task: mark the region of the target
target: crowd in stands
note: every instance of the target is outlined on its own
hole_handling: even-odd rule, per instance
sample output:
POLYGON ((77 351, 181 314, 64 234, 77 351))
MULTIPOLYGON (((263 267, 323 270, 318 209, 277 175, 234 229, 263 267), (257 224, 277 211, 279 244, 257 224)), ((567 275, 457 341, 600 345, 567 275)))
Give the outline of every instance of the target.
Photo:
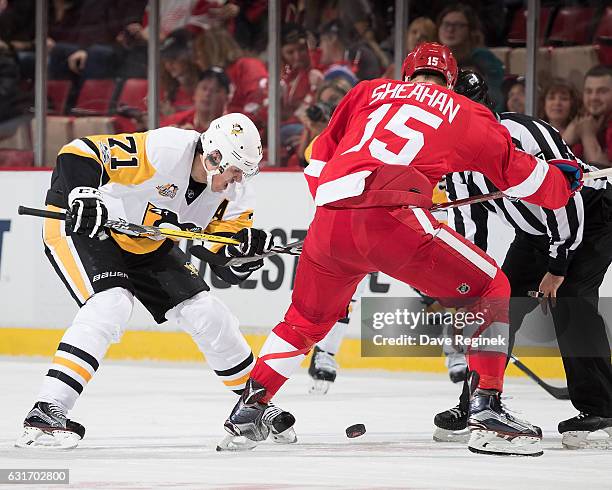
MULTIPOLYGON (((147 47, 150 37, 147 0, 48 0, 48 132, 53 135, 46 163, 53 165, 53 155, 66 140, 89 134, 147 130, 147 47)), ((268 104, 267 0, 160 0, 160 124, 205 131, 212 120, 225 112, 243 112, 255 122, 266 144, 268 104)), ((324 129, 340 99, 360 80, 394 76, 393 53, 394 0, 281 0, 281 103, 280 160, 268 165, 299 168, 306 164, 304 152, 312 139, 324 129)), ((567 0, 563 2, 542 0, 542 15, 540 19, 541 64, 539 74, 539 116, 559 130, 578 156, 603 167, 612 164, 612 7, 604 0, 567 0), (583 49, 575 74, 572 69, 571 49, 583 49), (563 63, 556 65, 553 58, 562 52, 563 63)), ((461 68, 476 70, 486 77, 498 111, 525 112, 525 59, 526 21, 523 0, 465 1, 460 3, 438 0, 410 3, 409 24, 404 37, 407 52, 423 41, 438 41, 450 47, 461 68)), ((0 167, 4 149, 32 150, 35 0, 0 0, 0 167), (15 137, 21 131, 30 137, 15 137)))

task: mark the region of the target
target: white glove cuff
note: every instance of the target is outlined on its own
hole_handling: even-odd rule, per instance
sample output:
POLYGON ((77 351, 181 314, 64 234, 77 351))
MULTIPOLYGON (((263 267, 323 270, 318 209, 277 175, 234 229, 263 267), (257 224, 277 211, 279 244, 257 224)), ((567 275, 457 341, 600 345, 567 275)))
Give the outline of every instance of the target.
POLYGON ((72 207, 73 202, 77 199, 85 198, 96 199, 103 202, 103 198, 101 193, 98 189, 90 187, 83 186, 81 187, 76 187, 70 191, 68 198, 68 203, 69 207, 72 207))

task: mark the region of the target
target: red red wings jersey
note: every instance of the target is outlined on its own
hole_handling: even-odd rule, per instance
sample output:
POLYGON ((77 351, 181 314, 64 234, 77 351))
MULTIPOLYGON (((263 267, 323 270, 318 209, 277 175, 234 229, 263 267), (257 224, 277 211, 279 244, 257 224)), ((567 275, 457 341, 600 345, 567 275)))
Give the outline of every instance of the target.
POLYGON ((508 195, 552 209, 564 206, 571 195, 567 180, 561 171, 542 160, 516 149, 508 132, 486 108, 441 86, 428 83, 414 83, 385 79, 363 81, 353 88, 337 107, 326 129, 313 144, 310 162, 305 172, 312 193, 318 206, 361 195, 366 185, 367 177, 384 165, 402 165, 418 171, 427 178, 433 188, 443 175, 453 172, 471 170, 483 173, 501 190, 508 195))

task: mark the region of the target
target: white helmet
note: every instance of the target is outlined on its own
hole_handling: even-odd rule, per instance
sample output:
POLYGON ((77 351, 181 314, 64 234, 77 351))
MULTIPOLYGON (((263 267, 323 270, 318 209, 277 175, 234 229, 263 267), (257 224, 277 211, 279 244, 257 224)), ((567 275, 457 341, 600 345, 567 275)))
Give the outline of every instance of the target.
POLYGON ((213 172, 207 168, 208 176, 222 173, 230 166, 234 166, 240 169, 246 178, 256 175, 259 171, 259 163, 262 158, 262 145, 260 135, 254 123, 245 115, 238 113, 231 113, 222 116, 212 121, 207 131, 200 135, 200 140, 203 152, 203 160, 216 168, 213 172))

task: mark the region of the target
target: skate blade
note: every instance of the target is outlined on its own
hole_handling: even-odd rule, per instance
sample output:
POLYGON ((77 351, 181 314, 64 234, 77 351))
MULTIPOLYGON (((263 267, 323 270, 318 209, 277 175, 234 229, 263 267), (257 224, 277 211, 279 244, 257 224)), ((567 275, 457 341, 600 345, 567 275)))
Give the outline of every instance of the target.
POLYGON ((316 395, 318 396, 327 394, 329 390, 332 383, 329 381, 312 379, 311 382, 308 393, 312 395, 316 395))
POLYGON ((231 451, 235 452, 252 450, 256 447, 258 443, 257 441, 253 441, 243 436, 227 435, 223 440, 219 442, 216 448, 217 452, 227 451, 231 451))
POLYGON ((271 431, 270 436, 273 442, 277 444, 292 444, 297 443, 297 436, 292 426, 281 433, 275 434, 271 431))
POLYGON ((456 431, 449 430, 436 427, 436 428, 433 434, 433 440, 437 442, 446 443, 467 443, 470 437, 469 429, 465 429, 456 431))
POLYGON ((81 439, 80 436, 73 432, 61 430, 45 431, 36 427, 24 427, 24 431, 20 437, 15 441, 15 447, 24 448, 50 449, 61 450, 72 449, 76 447, 81 439))
POLYGON ((482 454, 504 456, 527 456, 534 457, 541 456, 543 453, 540 442, 540 438, 525 436, 521 436, 508 439, 497 432, 484 430, 472 430, 468 444, 468 449, 472 452, 482 454))
POLYGON ((612 427, 597 431, 592 432, 584 431, 570 431, 562 434, 562 444, 564 448, 572 450, 581 449, 612 449, 612 427), (607 437, 599 437, 602 433, 607 434, 607 437))

